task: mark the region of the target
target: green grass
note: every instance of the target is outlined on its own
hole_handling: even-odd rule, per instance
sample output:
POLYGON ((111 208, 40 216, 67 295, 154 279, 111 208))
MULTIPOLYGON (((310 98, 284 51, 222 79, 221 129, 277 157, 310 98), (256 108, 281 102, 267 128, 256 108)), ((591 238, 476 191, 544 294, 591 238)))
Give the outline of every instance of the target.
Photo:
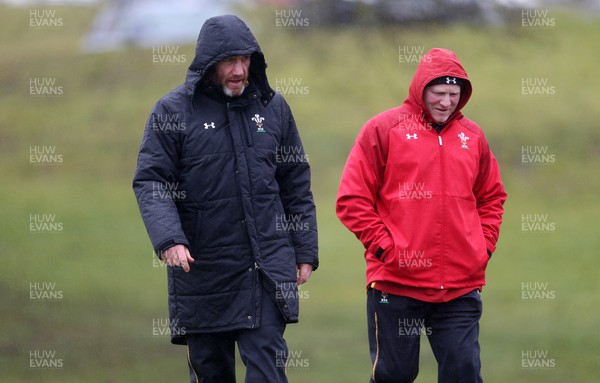
MULTIPOLYGON (((489 382, 594 382, 600 311, 594 304, 599 293, 600 262, 596 253, 600 247, 596 226, 600 216, 597 194, 600 183, 593 170, 600 164, 597 97, 600 81, 597 68, 600 55, 591 37, 600 33, 600 22, 556 12, 557 26, 550 30, 524 30, 517 24, 495 29, 473 29, 465 26, 416 28, 319 29, 289 30, 275 27, 270 12, 248 15, 270 65, 268 71, 272 84, 278 78, 299 78, 309 94, 288 96, 313 168, 313 188, 318 208, 321 266, 304 288, 308 296, 302 303, 301 324, 290 326, 286 336, 290 349, 301 352, 309 366, 289 369, 290 382, 366 382, 370 371, 365 319, 364 268, 361 245, 337 220, 334 211, 335 192, 345 159, 360 127, 372 115, 402 103, 416 66, 399 62, 398 46, 447 47, 457 52, 474 84, 473 97, 463 112, 482 126, 500 163, 509 195, 499 246, 489 266, 481 334, 484 379, 489 382), (547 370, 521 369, 521 351, 546 349, 557 365, 547 370), (547 78, 557 93, 552 97, 522 96, 521 79, 529 77, 547 78), (545 282, 556 297, 549 302, 522 301, 522 282, 545 282), (522 214, 546 214, 556 230, 532 234, 521 229, 522 214), (523 146, 547 147, 557 161, 535 166, 521 163, 523 146)), ((186 381, 185 348, 170 345, 167 338, 153 335, 153 321, 167 316, 165 269, 157 267, 130 186, 143 126, 153 102, 184 79, 186 65, 154 65, 151 50, 133 50, 89 56, 79 53, 79 40, 94 14, 88 8, 56 8, 65 21, 62 29, 37 31, 28 27, 28 9, 0 7, 0 175, 2 179, 0 233, 2 254, 0 360, 0 380, 8 382, 71 382, 186 381), (61 98, 37 98, 29 95, 29 78, 52 77, 65 90, 61 98), (61 369, 31 369, 29 352, 52 349, 65 364, 61 369), (55 214, 63 229, 55 233, 34 233, 29 230, 30 214, 55 214), (29 162, 30 146, 54 146, 64 162, 53 165, 34 165, 29 162), (55 283, 63 298, 57 301, 30 301, 30 283, 55 283)), ((428 345, 423 342, 419 382, 435 381, 436 365, 428 345)), ((180 50, 191 60, 195 47, 187 45, 180 50)))

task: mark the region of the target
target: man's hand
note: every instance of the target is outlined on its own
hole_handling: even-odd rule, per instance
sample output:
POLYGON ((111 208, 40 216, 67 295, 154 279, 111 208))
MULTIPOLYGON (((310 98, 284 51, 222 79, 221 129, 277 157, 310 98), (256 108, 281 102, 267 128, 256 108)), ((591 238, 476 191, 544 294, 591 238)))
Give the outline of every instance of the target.
POLYGON ((179 244, 171 247, 163 251, 160 258, 169 266, 181 266, 185 272, 189 272, 190 268, 188 264, 194 262, 194 260, 190 255, 189 250, 183 245, 179 244))
POLYGON ((310 264, 298 264, 297 269, 298 267, 298 271, 297 284, 301 285, 308 281, 311 275, 313 270, 313 266, 310 264))

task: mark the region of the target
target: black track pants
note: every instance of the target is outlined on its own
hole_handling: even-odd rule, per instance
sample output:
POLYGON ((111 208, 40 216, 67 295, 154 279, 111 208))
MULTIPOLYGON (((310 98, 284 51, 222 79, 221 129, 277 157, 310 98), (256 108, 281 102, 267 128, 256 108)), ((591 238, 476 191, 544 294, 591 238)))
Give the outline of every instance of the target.
POLYGON ((482 304, 480 294, 477 290, 446 303, 429 303, 406 297, 383 294, 379 290, 371 288, 367 292, 368 332, 373 368, 370 383, 409 383, 415 380, 418 375, 420 336, 426 334, 438 364, 438 383, 482 383, 480 372, 479 321, 482 311, 482 304))
POLYGON ((236 383, 235 372, 235 343, 237 342, 241 358, 246 367, 246 383, 287 383, 285 368, 288 351, 283 335, 285 330, 286 324, 272 297, 263 289, 262 296, 261 324, 259 328, 218 333, 199 334, 187 335, 188 349, 188 362, 191 383, 236 383))

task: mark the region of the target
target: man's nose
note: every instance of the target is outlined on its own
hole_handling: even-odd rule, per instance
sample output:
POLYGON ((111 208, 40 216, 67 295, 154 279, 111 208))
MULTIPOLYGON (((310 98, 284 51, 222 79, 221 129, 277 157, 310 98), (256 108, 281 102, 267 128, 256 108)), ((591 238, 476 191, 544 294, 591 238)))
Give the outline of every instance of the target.
POLYGON ((241 61, 242 60, 236 60, 234 63, 232 71, 234 75, 243 75, 245 70, 244 67, 244 66, 241 61))
POLYGON ((451 103, 449 95, 444 95, 446 96, 443 96, 440 102, 442 106, 447 107, 451 105, 451 103))

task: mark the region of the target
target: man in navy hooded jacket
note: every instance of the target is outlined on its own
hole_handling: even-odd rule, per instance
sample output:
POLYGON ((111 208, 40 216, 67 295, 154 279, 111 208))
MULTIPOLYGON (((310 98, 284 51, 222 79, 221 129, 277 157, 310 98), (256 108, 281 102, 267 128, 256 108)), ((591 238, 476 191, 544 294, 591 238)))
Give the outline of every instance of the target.
POLYGON ((234 16, 219 16, 207 20, 200 31, 195 54, 184 83, 160 99, 151 112, 143 136, 133 184, 141 214, 156 254, 167 263, 171 341, 175 344, 187 344, 191 382, 235 382, 234 351, 236 342, 247 371, 246 382, 287 382, 285 371, 287 349, 283 336, 286 324, 298 321, 298 285, 306 282, 318 264, 316 213, 310 186, 310 168, 291 111, 284 98, 269 86, 264 56, 255 38, 243 21, 234 16))

